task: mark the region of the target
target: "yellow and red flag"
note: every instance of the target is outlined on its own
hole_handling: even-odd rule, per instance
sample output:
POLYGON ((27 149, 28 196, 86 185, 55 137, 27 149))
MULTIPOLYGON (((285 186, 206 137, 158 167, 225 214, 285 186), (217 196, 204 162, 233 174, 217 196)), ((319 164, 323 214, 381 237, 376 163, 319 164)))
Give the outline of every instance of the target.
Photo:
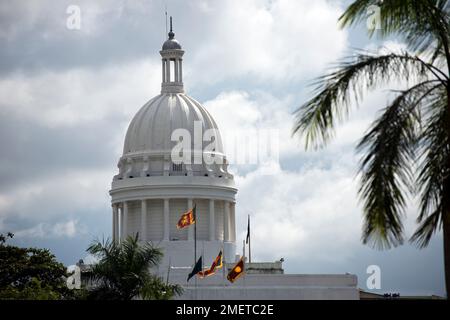
POLYGON ((196 223, 196 206, 193 207, 193 208, 183 214, 180 218, 177 224, 177 229, 182 229, 196 223))
POLYGON ((222 268, 223 264, 222 252, 221 250, 219 254, 213 262, 210 268, 206 270, 202 271, 201 271, 197 274, 202 278, 204 278, 212 275, 215 274, 216 269, 218 269, 222 268))
POLYGON ((245 273, 245 270, 244 257, 241 257, 241 258, 233 268, 234 269, 231 269, 227 276, 227 278, 230 282, 234 283, 235 279, 236 280, 245 273))

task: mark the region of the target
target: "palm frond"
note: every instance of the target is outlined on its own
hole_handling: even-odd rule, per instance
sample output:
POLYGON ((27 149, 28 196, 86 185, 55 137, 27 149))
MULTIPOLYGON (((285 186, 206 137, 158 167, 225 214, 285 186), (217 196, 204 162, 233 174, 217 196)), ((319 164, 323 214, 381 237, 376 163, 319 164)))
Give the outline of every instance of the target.
POLYGON ((138 233, 134 236, 130 236, 124 240, 119 245, 115 242, 95 240, 89 247, 88 252, 95 255, 99 258, 98 263, 93 266, 89 277, 97 284, 96 291, 92 294, 99 296, 106 293, 119 299, 128 300, 139 295, 142 287, 150 276, 149 272, 150 268, 158 264, 162 257, 162 251, 154 246, 150 243, 139 243, 138 233))
POLYGON ((366 0, 356 0, 346 10, 339 20, 342 27, 353 25, 367 19, 369 10, 373 6, 379 7, 380 12, 380 29, 368 29, 370 35, 374 35, 376 32, 382 36, 395 35, 403 36, 412 50, 417 51, 427 51, 431 49, 437 54, 441 54, 439 47, 445 47, 447 51, 450 41, 450 29, 449 20, 450 3, 446 0, 386 0, 382 1, 366 0))
POLYGON ((446 193, 444 189, 445 181, 450 177, 450 142, 449 138, 450 122, 448 106, 447 89, 443 86, 439 86, 438 90, 429 95, 424 114, 426 126, 423 131, 420 137, 420 153, 419 172, 416 183, 420 188, 420 213, 416 221, 421 224, 410 240, 421 248, 427 246, 432 235, 438 228, 449 205, 445 205, 446 193))
POLYGON ((318 79, 313 85, 315 85, 314 97, 294 112, 296 116, 293 134, 305 135, 307 150, 311 145, 315 148, 325 146, 333 134, 336 123, 346 118, 353 100, 357 103, 363 96, 364 91, 386 83, 390 81, 402 79, 407 80, 414 76, 424 81, 429 77, 432 66, 420 59, 405 52, 401 54, 392 53, 379 56, 367 53, 359 53, 354 57, 347 58, 338 64, 337 70, 318 79))
POLYGON ((388 105, 358 145, 358 150, 365 153, 360 164, 361 183, 359 193, 364 206, 363 242, 383 249, 403 243, 403 231, 402 218, 406 205, 406 191, 420 195, 420 213, 417 220, 419 227, 410 240, 422 247, 428 244, 432 236, 442 225, 443 217, 450 209, 450 112, 450 0, 354 0, 341 17, 340 22, 343 27, 367 21, 371 9, 379 9, 381 30, 369 30, 371 35, 390 36, 399 36, 406 41, 409 51, 417 54, 404 53, 379 55, 361 52, 340 62, 336 70, 318 79, 314 84, 313 98, 296 110, 293 133, 305 138, 306 148, 324 146, 333 135, 336 124, 346 118, 352 106, 357 106, 366 91, 394 80, 409 83, 411 79, 417 84, 402 92, 388 105))
POLYGON ((440 86, 439 80, 423 82, 401 92, 395 100, 387 107, 379 118, 357 146, 357 151, 365 153, 360 165, 361 179, 360 196, 364 204, 364 223, 362 239, 364 243, 369 243, 378 248, 388 248, 392 245, 396 246, 403 243, 403 227, 401 219, 405 206, 404 188, 413 189, 413 174, 410 166, 414 159, 418 138, 418 131, 420 123, 420 116, 419 107, 428 94, 440 86))
POLYGON ((418 245, 418 247, 422 248, 426 247, 429 243, 433 234, 441 227, 442 223, 442 207, 437 207, 435 211, 422 220, 418 228, 412 236, 410 242, 414 243, 418 245))

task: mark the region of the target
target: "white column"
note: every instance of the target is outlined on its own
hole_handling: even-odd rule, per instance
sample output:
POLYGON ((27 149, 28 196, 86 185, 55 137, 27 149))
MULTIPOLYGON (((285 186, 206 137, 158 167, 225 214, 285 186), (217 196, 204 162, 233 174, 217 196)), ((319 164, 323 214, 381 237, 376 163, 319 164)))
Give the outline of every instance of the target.
POLYGON ((147 202, 144 198, 144 200, 141 200, 141 225, 140 240, 145 241, 147 241, 147 202))
MULTIPOLYGON (((195 226, 190 226, 192 227, 188 227, 188 240, 194 240, 194 228, 195 226)), ((193 201, 192 199, 188 199, 187 202, 187 210, 190 210, 193 206, 193 201)), ((196 223, 197 225, 198 219, 198 215, 196 219, 197 220, 196 223)), ((196 226, 197 228, 198 226, 198 225, 196 226)))
POLYGON ((165 59, 162 59, 162 81, 164 84, 165 80, 165 59))
POLYGON ((169 199, 164 199, 164 236, 164 240, 169 241, 170 224, 169 217, 169 199))
POLYGON ((235 208, 235 203, 231 203, 231 208, 230 212, 231 218, 231 227, 230 225, 231 233, 231 241, 234 242, 236 241, 236 225, 235 208))
POLYGON ((117 204, 113 204, 112 206, 113 214, 113 224, 112 235, 112 239, 115 243, 116 242, 119 240, 118 229, 119 226, 118 225, 119 220, 118 213, 118 206, 117 204))
POLYGON ((116 205, 112 204, 112 234, 111 236, 113 243, 115 239, 115 228, 116 224, 115 217, 115 206, 116 205))
POLYGON ((126 201, 123 202, 122 221, 122 238, 124 241, 127 237, 128 233, 127 227, 128 217, 128 202, 126 201))
POLYGON ((119 234, 118 235, 119 242, 121 242, 122 238, 123 224, 123 208, 122 204, 118 204, 119 216, 119 221, 118 225, 119 229, 118 230, 119 234))
POLYGON ((170 59, 167 59, 166 62, 166 82, 171 82, 173 79, 170 78, 170 66, 171 62, 170 59))
POLYGON ((230 218, 230 202, 226 201, 225 202, 224 221, 223 226, 224 224, 224 240, 225 242, 229 242, 230 240, 229 226, 230 218))
POLYGON ((179 82, 180 82, 184 81, 182 79, 182 59, 179 59, 179 82))
POLYGON ((175 59, 174 68, 175 82, 178 82, 179 81, 178 66, 178 59, 175 59))
POLYGON ((212 199, 210 199, 209 202, 209 240, 211 241, 215 240, 215 201, 212 199))

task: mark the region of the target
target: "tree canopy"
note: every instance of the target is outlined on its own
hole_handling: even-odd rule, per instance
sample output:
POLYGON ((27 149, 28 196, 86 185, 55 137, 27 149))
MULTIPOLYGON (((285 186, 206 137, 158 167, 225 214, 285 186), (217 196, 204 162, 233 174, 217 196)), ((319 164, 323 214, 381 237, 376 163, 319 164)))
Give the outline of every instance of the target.
POLYGON ((49 300, 70 299, 74 299, 74 292, 67 288, 65 280, 67 275, 65 266, 56 260, 55 256, 48 249, 28 248, 22 248, 12 245, 6 243, 8 239, 14 236, 11 232, 6 235, 0 234, 0 299, 42 300, 49 300))
POLYGON ((120 243, 107 241, 95 241, 88 247, 87 251, 99 259, 98 263, 93 265, 88 277, 92 280, 93 286, 89 290, 87 297, 89 299, 114 300, 149 299, 169 299, 176 295, 181 294, 182 290, 181 286, 164 283, 162 279, 156 276, 151 273, 151 268, 157 266, 162 257, 162 253, 160 249, 155 247, 150 243, 140 243, 137 234, 133 237, 130 236, 120 243))

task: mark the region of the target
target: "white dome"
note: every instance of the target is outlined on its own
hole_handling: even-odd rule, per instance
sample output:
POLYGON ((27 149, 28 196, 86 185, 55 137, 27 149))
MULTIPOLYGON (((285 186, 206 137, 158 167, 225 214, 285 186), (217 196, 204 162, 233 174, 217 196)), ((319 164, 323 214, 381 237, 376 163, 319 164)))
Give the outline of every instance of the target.
POLYGON ((175 39, 169 39, 165 41, 162 47, 162 50, 173 50, 182 49, 182 48, 179 42, 175 39))
MULTIPOLYGON (((134 117, 130 124, 126 135, 123 152, 124 156, 129 154, 144 153, 148 154, 151 153, 170 153, 177 142, 171 141, 172 132, 177 129, 185 129, 190 132, 192 151, 194 148, 194 122, 198 120, 201 124, 203 134, 206 130, 212 129, 216 138, 216 153, 223 153, 223 149, 219 132, 216 124, 212 117, 202 105, 192 98, 182 93, 169 94, 167 93, 158 95, 145 104, 134 117)), ((203 148, 211 142, 212 141, 203 141, 203 148)))
MULTIPOLYGON (((145 104, 136 114, 130 124, 125 138, 123 154, 118 163, 119 173, 114 179, 118 180, 138 177, 173 176, 197 176, 216 177, 220 179, 234 179, 228 171, 228 162, 223 150, 222 140, 217 126, 212 117, 201 104, 184 93, 182 65, 184 51, 179 49, 167 49, 160 51, 162 59, 162 73, 161 94, 155 97, 145 104), (173 151, 183 159, 173 159, 173 151), (176 131, 183 128, 184 132, 176 131), (190 145, 188 140, 180 140, 190 138, 190 145)), ((172 30, 169 36, 169 41, 174 35, 172 30)))

